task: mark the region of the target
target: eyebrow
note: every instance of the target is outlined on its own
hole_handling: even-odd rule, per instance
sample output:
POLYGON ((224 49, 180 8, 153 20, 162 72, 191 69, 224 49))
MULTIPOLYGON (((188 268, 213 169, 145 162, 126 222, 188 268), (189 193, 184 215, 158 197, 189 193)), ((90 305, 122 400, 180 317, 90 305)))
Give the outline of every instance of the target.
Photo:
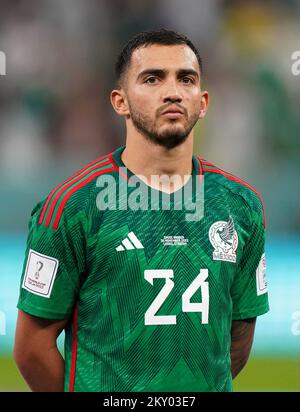
MULTIPOLYGON (((147 75, 152 75, 164 77, 169 71, 164 69, 144 69, 138 76, 138 80, 147 75)), ((191 75, 199 79, 199 75, 198 72, 192 69, 180 69, 176 71, 177 76, 181 77, 184 76, 191 75)))

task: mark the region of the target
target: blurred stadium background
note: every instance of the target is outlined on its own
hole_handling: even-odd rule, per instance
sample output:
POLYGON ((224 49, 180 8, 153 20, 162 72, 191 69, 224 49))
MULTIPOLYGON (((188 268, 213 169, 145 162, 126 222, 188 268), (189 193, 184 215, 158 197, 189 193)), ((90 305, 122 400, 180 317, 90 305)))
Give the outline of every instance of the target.
POLYGON ((212 96, 208 117, 197 126, 195 151, 221 167, 244 179, 257 188, 265 202, 268 226, 267 251, 268 279, 271 311, 258 319, 255 341, 250 361, 235 382, 235 391, 300 391, 300 147, 300 77, 292 75, 292 53, 300 48, 300 0, 271 1, 189 0, 88 0, 0 0, 0 50, 6 54, 6 76, 0 76, 0 369, 0 391, 19 391, 28 390, 15 367, 12 358, 19 281, 23 260, 29 214, 35 203, 46 196, 51 188, 90 161, 114 149, 124 142, 124 128, 121 120, 117 119, 109 103, 109 93, 113 85, 113 63, 123 44, 133 35, 141 30, 165 27, 184 32, 194 41, 203 57, 205 74, 204 83, 212 96))

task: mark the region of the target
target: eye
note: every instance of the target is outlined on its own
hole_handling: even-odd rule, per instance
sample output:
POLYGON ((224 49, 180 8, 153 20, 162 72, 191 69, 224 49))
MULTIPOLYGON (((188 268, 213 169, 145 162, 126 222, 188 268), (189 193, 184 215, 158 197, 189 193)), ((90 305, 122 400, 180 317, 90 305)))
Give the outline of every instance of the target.
POLYGON ((192 84, 194 83, 194 79, 189 77, 184 77, 181 79, 183 82, 183 83, 187 84, 191 83, 192 84))
POLYGON ((152 77, 148 77, 145 81, 146 84, 155 84, 158 79, 157 77, 151 76, 152 77))

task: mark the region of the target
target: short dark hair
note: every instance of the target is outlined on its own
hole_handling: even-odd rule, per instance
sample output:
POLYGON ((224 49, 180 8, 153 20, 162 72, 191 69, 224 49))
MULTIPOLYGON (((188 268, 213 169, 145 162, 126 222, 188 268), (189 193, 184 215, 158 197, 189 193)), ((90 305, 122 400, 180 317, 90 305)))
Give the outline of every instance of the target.
POLYGON ((186 44, 195 54, 197 58, 199 64, 200 74, 202 74, 203 70, 202 60, 200 56, 199 52, 192 42, 184 35, 180 33, 175 31, 162 28, 162 29, 155 31, 145 31, 141 32, 132 38, 123 48, 117 59, 115 66, 115 70, 116 80, 119 85, 122 81, 122 79, 130 64, 132 53, 137 49, 141 47, 150 45, 154 44, 165 45, 175 45, 186 44))

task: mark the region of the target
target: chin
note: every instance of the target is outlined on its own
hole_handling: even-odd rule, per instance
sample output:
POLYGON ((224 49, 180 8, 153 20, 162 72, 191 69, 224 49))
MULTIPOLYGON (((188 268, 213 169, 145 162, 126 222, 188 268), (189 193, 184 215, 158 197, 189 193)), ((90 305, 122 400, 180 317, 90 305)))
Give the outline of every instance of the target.
POLYGON ((159 134, 163 137, 168 137, 176 135, 184 135, 185 133, 185 128, 182 126, 178 124, 173 124, 175 125, 169 125, 161 129, 159 134))
POLYGON ((188 136, 184 133, 181 133, 172 131, 172 132, 162 134, 158 137, 155 140, 156 144, 158 144, 163 147, 169 150, 174 148, 180 145, 185 142, 188 136))

